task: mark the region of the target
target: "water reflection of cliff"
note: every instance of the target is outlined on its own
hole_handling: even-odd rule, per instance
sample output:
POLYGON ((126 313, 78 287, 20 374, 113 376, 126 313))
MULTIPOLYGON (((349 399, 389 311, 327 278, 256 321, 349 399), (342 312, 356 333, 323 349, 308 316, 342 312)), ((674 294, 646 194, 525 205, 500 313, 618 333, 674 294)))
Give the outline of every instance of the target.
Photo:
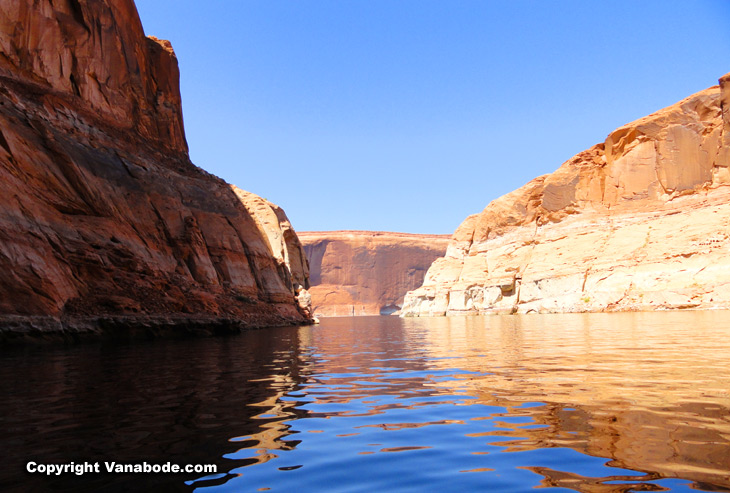
MULTIPOLYGON (((297 328, 283 328, 278 330, 254 331, 237 337, 144 343, 121 347, 96 344, 67 348, 5 352, 0 359, 0 416, 0 446, 8 453, 0 472, 0 488, 4 491, 44 491, 49 489, 125 491, 163 489, 167 490, 190 489, 183 483, 196 475, 121 475, 97 474, 52 476, 32 475, 25 472, 25 462, 32 460, 39 463, 96 462, 113 461, 120 463, 147 463, 216 464, 224 472, 251 462, 221 457, 233 453, 242 446, 229 438, 259 433, 267 421, 254 419, 262 410, 250 403, 273 402, 296 387, 303 365, 297 328)), ((280 440, 287 432, 278 429, 270 440, 280 440)))
MULTIPOLYGON (((669 477, 692 481, 695 488, 715 490, 730 489, 730 395, 729 330, 723 327, 724 312, 694 312, 667 314, 638 313, 430 319, 340 319, 316 328, 299 328, 299 357, 308 362, 296 378, 278 375, 280 391, 260 403, 262 416, 272 420, 249 438, 237 457, 264 463, 294 449, 303 440, 312 440, 310 433, 328 434, 338 427, 330 418, 360 418, 364 421, 338 437, 363 434, 361 442, 353 442, 361 454, 374 454, 363 443, 376 440, 363 438, 375 427, 396 434, 398 430, 423 429, 422 444, 440 447, 439 439, 428 440, 434 425, 451 425, 453 439, 465 429, 471 443, 464 442, 466 454, 484 454, 479 447, 509 453, 563 449, 606 459, 611 468, 600 470, 609 476, 587 476, 587 470, 565 462, 565 469, 523 462, 521 467, 542 476, 541 486, 556 486, 587 492, 664 490, 669 477), (467 421, 450 419, 451 405, 474 407, 467 421), (438 410, 419 414, 418 408, 439 404, 438 410), (482 406, 488 406, 496 411, 482 417, 482 406), (476 432, 478 419, 491 423, 476 432), (407 410, 412 414, 395 413, 399 421, 392 418, 391 411, 407 410), (441 418, 418 421, 421 415, 441 418)), ((386 442, 376 452, 401 452, 425 447, 389 447, 386 442)), ((463 471, 491 471, 488 466, 463 471)))
MULTIPOLYGON (((422 371, 427 366, 420 354, 412 359, 402 358, 409 343, 397 317, 389 318, 390 324, 373 324, 372 317, 367 319, 349 318, 337 319, 332 330, 323 330, 311 326, 298 328, 297 337, 299 343, 296 360, 300 362, 296 372, 290 373, 286 364, 276 373, 261 380, 269 382, 270 392, 265 399, 248 405, 260 409, 260 415, 253 417, 263 420, 259 430, 240 439, 246 443, 244 448, 256 451, 252 460, 261 463, 276 457, 276 450, 290 450, 301 442, 295 439, 296 432, 291 431, 293 420, 300 418, 324 418, 340 416, 358 416, 354 410, 323 412, 302 409, 303 405, 343 404, 369 397, 388 395, 401 396, 404 389, 424 391, 425 382, 422 377, 401 378, 398 385, 366 385, 352 381, 355 374, 360 381, 378 382, 381 377, 390 373, 376 362, 398 359, 399 370, 405 373, 422 371)), ((366 415, 375 415, 398 404, 388 404, 380 406, 369 406, 366 415)), ((275 359, 271 367, 277 367, 287 360, 275 359)), ((441 391, 436 389, 430 393, 437 394, 441 391)))
POLYGON ((377 317, 324 320, 321 326, 267 330, 224 339, 164 342, 121 347, 93 345, 55 350, 5 353, 0 360, 0 390, 7 398, 0 402, 0 446, 13 452, 0 473, 0 485, 4 490, 185 488, 184 481, 198 479, 192 486, 269 486, 318 489, 327 484, 361 484, 377 490, 403 479, 426 481, 422 469, 436 475, 427 478, 429 488, 512 489, 537 485, 563 487, 585 492, 659 490, 691 481, 695 489, 730 489, 730 362, 730 339, 724 312, 690 312, 416 319, 377 317), (216 477, 95 475, 48 477, 23 474, 26 459, 46 463, 81 461, 216 463, 221 474, 216 477), (387 469, 388 475, 372 476, 373 464, 387 469))
MULTIPOLYGON (((488 443, 491 437, 499 437, 497 444, 512 452, 565 446, 589 455, 608 458, 611 466, 648 472, 646 477, 633 476, 620 486, 605 481, 624 481, 624 477, 591 478, 543 467, 527 468, 544 476, 542 486, 559 486, 587 492, 635 490, 640 479, 640 490, 664 489, 646 481, 677 477, 694 480, 696 488, 716 490, 730 488, 730 361, 730 331, 726 323, 728 312, 689 312, 673 313, 586 314, 443 319, 431 321, 426 344, 434 365, 455 366, 480 373, 465 383, 482 404, 506 407, 510 416, 521 415, 531 418, 530 427, 505 421, 499 430, 481 434, 488 443), (545 405, 523 406, 535 401, 545 405)), ((439 382, 445 388, 465 386, 464 380, 439 382)))

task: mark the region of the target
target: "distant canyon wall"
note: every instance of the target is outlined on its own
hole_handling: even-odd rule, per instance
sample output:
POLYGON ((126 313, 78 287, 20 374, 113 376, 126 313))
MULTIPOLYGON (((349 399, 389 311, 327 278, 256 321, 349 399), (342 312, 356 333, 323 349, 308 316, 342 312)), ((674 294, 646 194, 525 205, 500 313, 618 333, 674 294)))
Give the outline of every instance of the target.
POLYGON ((283 210, 259 197, 237 188, 193 165, 189 159, 183 125, 177 60, 169 42, 145 36, 132 0, 0 0, 0 324, 5 332, 30 333, 52 329, 70 332, 99 331, 101 322, 114 326, 113 317, 172 327, 191 320, 214 321, 229 328, 305 322, 294 300, 294 284, 308 285, 307 259, 283 210))
POLYGON ((444 255, 449 236, 359 231, 336 231, 332 232, 300 232, 299 236, 309 260, 311 287, 314 314, 318 316, 344 316, 390 314, 401 308, 405 293, 419 286, 423 281, 427 268, 435 259, 444 255))
POLYGON ((406 295, 402 314, 406 316, 450 315, 492 313, 571 312, 730 307, 730 151, 730 74, 721 77, 719 85, 699 92, 671 106, 614 130, 603 142, 571 158, 552 174, 538 177, 522 187, 490 203, 481 213, 468 217, 456 231, 444 257, 432 263, 422 286, 406 295))

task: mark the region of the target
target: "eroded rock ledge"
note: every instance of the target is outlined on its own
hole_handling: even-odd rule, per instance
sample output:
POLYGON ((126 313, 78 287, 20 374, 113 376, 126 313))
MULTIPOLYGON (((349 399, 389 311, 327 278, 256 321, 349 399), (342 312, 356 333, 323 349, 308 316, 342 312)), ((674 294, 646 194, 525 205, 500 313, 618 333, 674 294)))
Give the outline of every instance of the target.
POLYGON ((415 316, 502 313, 610 311, 697 308, 730 308, 730 174, 730 73, 717 85, 612 132, 604 142, 576 155, 551 174, 539 177, 489 204, 481 213, 468 217, 455 232, 444 257, 433 262, 421 287, 406 295, 402 315, 415 316))
POLYGON ((183 127, 177 60, 169 42, 145 36, 132 0, 0 1, 0 333, 2 339, 49 331, 70 334, 108 332, 126 323, 149 333, 212 323, 211 332, 306 322, 294 300, 294 285, 308 285, 308 266, 299 241, 283 210, 259 197, 240 190, 190 163, 183 127))

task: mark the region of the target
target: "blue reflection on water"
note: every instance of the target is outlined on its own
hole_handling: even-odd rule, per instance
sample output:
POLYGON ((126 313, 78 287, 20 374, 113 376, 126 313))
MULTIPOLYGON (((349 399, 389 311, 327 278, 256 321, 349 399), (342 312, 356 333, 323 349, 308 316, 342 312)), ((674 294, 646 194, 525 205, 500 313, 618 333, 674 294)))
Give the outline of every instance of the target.
POLYGON ((325 320, 320 327, 283 328, 249 332, 236 337, 129 345, 88 345, 71 348, 10 352, 0 356, 0 427, 0 449, 9 451, 0 470, 2 491, 129 491, 133 490, 270 491, 530 491, 541 488, 597 493, 637 491, 729 491, 730 475, 730 318, 727 313, 704 313, 616 314, 406 320, 390 317, 325 320), (23 463, 31 457, 41 463, 90 460, 218 465, 217 475, 26 475, 23 463))
MULTIPOLYGON (((530 491, 539 487, 565 491, 610 492, 703 489, 707 484, 661 476, 658 472, 630 469, 624 461, 603 453, 610 452, 611 443, 636 446, 620 417, 654 423, 661 415, 633 399, 634 408, 625 408, 619 388, 626 383, 626 375, 617 375, 608 368, 597 369, 590 359, 566 365, 567 357, 553 354, 533 360, 525 357, 526 341, 501 340, 499 344, 471 347, 468 341, 441 343, 426 348, 430 329, 418 331, 415 344, 405 334, 399 342, 392 339, 400 334, 391 332, 387 341, 382 340, 382 330, 366 332, 361 322, 355 336, 339 327, 336 334, 321 328, 312 334, 321 345, 312 347, 317 357, 308 362, 303 379, 290 393, 283 393, 274 401, 281 414, 264 432, 247 437, 249 445, 226 457, 247 463, 230 471, 236 476, 224 483, 206 487, 204 480, 196 484, 201 491, 320 491, 530 491), (357 339, 358 352, 348 353, 341 344, 331 344, 331 339, 357 339), (605 401, 580 394, 590 388, 605 401)), ((630 388, 656 387, 656 383, 635 380, 630 388)), ((561 341, 550 350, 576 351, 561 341)), ((617 361, 617 370, 628 371, 623 361, 617 361)), ((723 486, 715 483, 710 489, 721 490, 723 486)), ((657 360, 649 358, 646 364, 656 365, 657 360)))

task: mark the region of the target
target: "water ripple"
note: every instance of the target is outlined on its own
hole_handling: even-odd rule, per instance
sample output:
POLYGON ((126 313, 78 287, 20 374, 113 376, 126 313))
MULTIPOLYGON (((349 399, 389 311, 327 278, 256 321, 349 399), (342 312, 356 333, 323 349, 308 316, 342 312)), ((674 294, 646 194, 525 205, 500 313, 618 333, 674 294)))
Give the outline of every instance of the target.
POLYGON ((90 489, 197 489, 201 491, 312 491, 331 490, 344 491, 523 491, 546 487, 593 493, 640 491, 730 491, 730 318, 727 312, 656 313, 507 316, 402 320, 391 316, 324 320, 320 326, 256 331, 236 337, 116 347, 101 345, 3 354, 0 364, 0 389, 7 398, 0 402, 1 448, 13 451, 0 475, 3 490, 90 489), (207 476, 126 476, 42 477, 23 474, 23 463, 29 456, 48 463, 84 459, 218 464, 219 473, 207 476))

